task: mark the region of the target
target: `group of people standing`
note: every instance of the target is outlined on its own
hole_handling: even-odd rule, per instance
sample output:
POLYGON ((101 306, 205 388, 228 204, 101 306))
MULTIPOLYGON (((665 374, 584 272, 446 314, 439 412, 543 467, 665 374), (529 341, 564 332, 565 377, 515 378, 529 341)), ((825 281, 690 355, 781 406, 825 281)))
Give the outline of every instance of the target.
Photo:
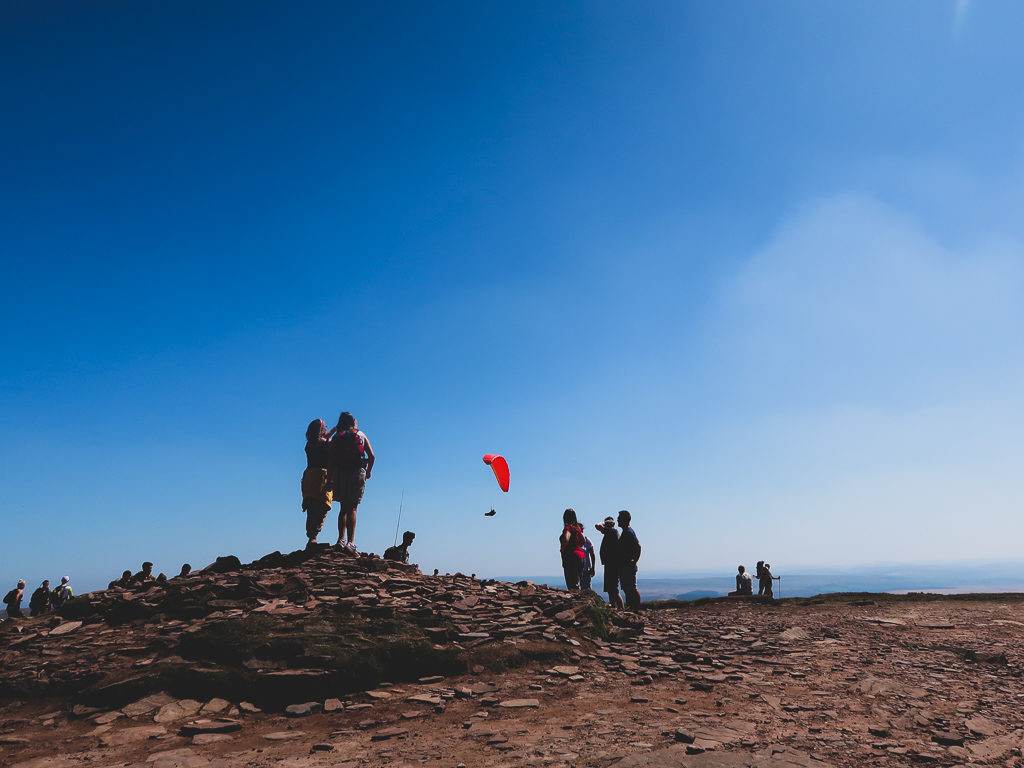
MULTIPOLYGON (((759 585, 758 596, 773 598, 773 580, 781 580, 781 577, 773 576, 770 569, 770 564, 758 560, 756 574, 759 585)), ((746 571, 745 566, 740 564, 736 578, 736 590, 727 594, 731 596, 737 596, 752 595, 752 580, 750 574, 746 571)))
MULTIPOLYGON (((609 516, 602 523, 594 526, 603 536, 598 555, 604 567, 604 590, 612 607, 620 609, 639 610, 641 598, 637 588, 638 561, 641 553, 640 543, 631 526, 631 513, 625 510, 618 512, 617 521, 621 534, 616 529, 616 520, 609 516), (620 585, 627 598, 625 607, 619 593, 620 585)), ((587 537, 574 509, 570 508, 563 513, 563 528, 559 538, 563 570, 567 589, 573 591, 590 589, 591 578, 596 575, 596 569, 593 545, 587 537)))
POLYGON ((364 433, 358 429, 357 419, 349 412, 341 412, 336 426, 328 430, 323 419, 314 419, 307 428, 305 449, 307 465, 301 479, 302 508, 306 515, 307 547, 315 544, 335 500, 340 504, 337 547, 355 554, 357 550, 354 541, 358 506, 363 497, 366 482, 371 476, 375 458, 370 442, 364 433))
MULTIPOLYGON (((44 615, 58 609, 74 595, 68 576, 63 576, 59 586, 50 590, 50 580, 43 580, 40 586, 32 593, 29 603, 29 609, 32 616, 44 615)), ((15 588, 9 591, 4 597, 4 601, 8 618, 23 618, 24 614, 21 607, 24 595, 26 584, 25 580, 19 580, 15 588)))

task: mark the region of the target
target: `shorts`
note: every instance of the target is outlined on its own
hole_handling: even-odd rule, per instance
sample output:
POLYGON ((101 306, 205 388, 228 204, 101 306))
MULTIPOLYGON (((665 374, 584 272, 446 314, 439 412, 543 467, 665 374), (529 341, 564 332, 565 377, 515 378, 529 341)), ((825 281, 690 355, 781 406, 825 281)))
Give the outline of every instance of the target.
POLYGON ((606 566, 604 572, 603 591, 609 593, 614 593, 618 591, 619 585, 618 569, 614 566, 606 566))
POLYGON ((356 507, 362 500, 365 488, 366 478, 366 471, 363 467, 358 469, 340 469, 335 471, 332 479, 334 500, 340 502, 342 509, 350 509, 356 507))
POLYGON ((636 563, 620 565, 619 572, 619 581, 623 590, 627 592, 636 591, 637 587, 637 577, 638 567, 636 563))

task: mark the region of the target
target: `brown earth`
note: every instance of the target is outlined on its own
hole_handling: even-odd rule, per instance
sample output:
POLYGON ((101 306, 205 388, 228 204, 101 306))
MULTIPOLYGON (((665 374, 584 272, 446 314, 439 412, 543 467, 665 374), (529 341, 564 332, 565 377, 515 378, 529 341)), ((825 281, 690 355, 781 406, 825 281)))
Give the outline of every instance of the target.
POLYGON ((13 766, 358 766, 706 766, 1024 765, 1023 604, 1021 595, 956 597, 859 595, 783 601, 721 600, 649 605, 640 615, 613 616, 588 598, 526 583, 483 582, 463 576, 423 576, 413 567, 322 551, 270 556, 247 566, 230 562, 165 586, 94 593, 59 616, 0 624, 0 765, 13 766))

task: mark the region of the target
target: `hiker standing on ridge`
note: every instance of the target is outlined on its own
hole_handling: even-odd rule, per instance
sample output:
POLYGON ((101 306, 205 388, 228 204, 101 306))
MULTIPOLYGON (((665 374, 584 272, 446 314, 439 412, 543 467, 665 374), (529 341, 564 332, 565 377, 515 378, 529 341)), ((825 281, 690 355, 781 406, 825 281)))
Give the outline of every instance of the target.
POLYGON ((641 597, 637 588, 638 561, 641 554, 641 545, 634 531, 630 526, 631 520, 631 513, 625 509, 618 513, 618 524, 622 531, 619 541, 619 579, 626 598, 626 605, 629 610, 640 611, 641 597))
POLYGON ((596 561, 594 545, 584 532, 584 552, 585 556, 583 566, 581 573, 580 586, 582 591, 590 591, 592 578, 596 575, 595 565, 596 561))
POLYGON ((764 578, 762 582, 765 585, 764 590, 764 596, 773 600, 773 589, 772 580, 781 580, 781 577, 773 576, 770 570, 770 563, 764 563, 763 570, 764 578))
POLYGON ((333 502, 333 495, 328 474, 329 460, 329 439, 337 429, 327 430, 325 422, 321 419, 315 419, 307 426, 305 451, 307 459, 307 466, 302 475, 300 485, 302 497, 302 508, 306 515, 306 523, 307 547, 317 543, 317 538, 322 529, 333 502))
POLYGON ((32 616, 42 615, 50 612, 51 608, 51 603, 50 580, 44 580, 38 588, 32 593, 29 606, 32 616))
POLYGON ((67 576, 62 577, 61 584, 53 591, 51 599, 54 611, 58 609, 68 600, 73 596, 73 591, 70 582, 70 578, 67 576))
POLYGON ((608 595, 609 604, 614 608, 623 609, 624 607, 619 591, 619 537, 614 518, 609 516, 604 519, 603 524, 595 526, 604 535, 599 550, 600 559, 604 567, 604 579, 603 584, 604 590, 608 595))
POLYGON ((764 573, 765 567, 764 560, 761 561, 757 561, 756 568, 756 578, 758 579, 759 587, 758 596, 763 596, 766 590, 771 588, 769 587, 770 581, 766 580, 764 573))
POLYGON ((348 411, 340 413, 335 435, 329 443, 329 473, 334 497, 340 504, 338 524, 339 536, 336 546, 353 554, 357 553, 354 541, 357 513, 357 508, 363 497, 366 481, 370 478, 375 459, 374 453, 366 435, 358 429, 357 419, 348 411))
POLYGON ((26 584, 25 580, 19 580, 16 587, 8 592, 2 601, 6 604, 7 615, 9 619, 24 618, 21 608, 21 604, 23 597, 26 584))
POLYGON ((567 590, 577 592, 580 588, 580 583, 586 557, 584 547, 585 537, 581 526, 578 522, 575 510, 569 507, 563 514, 563 528, 559 538, 560 550, 565 581, 567 590))

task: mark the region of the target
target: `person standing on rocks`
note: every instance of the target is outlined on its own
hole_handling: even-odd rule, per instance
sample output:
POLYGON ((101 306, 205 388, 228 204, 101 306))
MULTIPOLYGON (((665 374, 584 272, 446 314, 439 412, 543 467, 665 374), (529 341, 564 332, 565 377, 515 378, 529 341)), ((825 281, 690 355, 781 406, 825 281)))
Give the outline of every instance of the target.
POLYGON ((763 596, 766 589, 770 583, 770 582, 766 580, 764 575, 765 565, 763 560, 756 563, 756 578, 758 579, 759 587, 758 596, 763 596))
POLYGON ((609 516, 604 519, 603 524, 595 526, 603 535, 599 551, 600 560, 604 567, 604 579, 603 584, 604 590, 608 595, 609 604, 614 608, 623 609, 624 607, 619 591, 619 535, 616 529, 614 517, 609 516))
POLYGON ((63 576, 60 585, 53 591, 52 596, 53 609, 57 610, 68 600, 73 596, 73 591, 70 582, 69 576, 63 576))
POLYGON ((592 579, 596 573, 595 566, 596 561, 594 545, 584 532, 584 552, 585 556, 581 575, 580 586, 582 591, 590 591, 592 579))
POLYGON ((622 530, 619 541, 619 558, 620 562, 619 579, 626 598, 627 609, 636 611, 640 610, 641 598, 637 586, 638 561, 641 554, 641 546, 637 536, 631 527, 631 513, 625 509, 618 513, 618 525, 622 530))
POLYGON ((44 580, 38 588, 31 595, 29 608, 32 616, 39 616, 50 612, 51 608, 50 580, 44 580))
POLYGON ((584 549, 585 538, 582 527, 579 523, 574 509, 568 507, 563 514, 563 530, 559 537, 561 558, 567 591, 580 591, 581 577, 586 557, 584 549))
POLYGON ((330 442, 329 457, 329 473, 334 497, 340 504, 338 524, 339 536, 336 546, 353 554, 357 552, 354 539, 358 506, 363 497, 366 481, 370 479, 375 456, 366 434, 359 430, 357 420, 350 412, 341 412, 335 434, 330 442))
POLYGON ((25 580, 19 580, 16 587, 8 592, 5 596, 3 600, 6 606, 8 618, 12 619, 24 617, 21 608, 21 604, 23 597, 26 584, 25 580))
POLYGON ((307 547, 315 545, 333 502, 333 494, 328 474, 329 460, 329 439, 336 429, 328 431, 324 419, 315 419, 307 426, 305 451, 307 459, 307 466, 303 473, 300 484, 302 499, 302 509, 306 514, 307 547))
POLYGON ((760 583, 764 585, 763 590, 764 596, 773 600, 773 580, 781 580, 781 577, 776 577, 772 575, 769 563, 764 563, 763 568, 763 579, 760 583))

